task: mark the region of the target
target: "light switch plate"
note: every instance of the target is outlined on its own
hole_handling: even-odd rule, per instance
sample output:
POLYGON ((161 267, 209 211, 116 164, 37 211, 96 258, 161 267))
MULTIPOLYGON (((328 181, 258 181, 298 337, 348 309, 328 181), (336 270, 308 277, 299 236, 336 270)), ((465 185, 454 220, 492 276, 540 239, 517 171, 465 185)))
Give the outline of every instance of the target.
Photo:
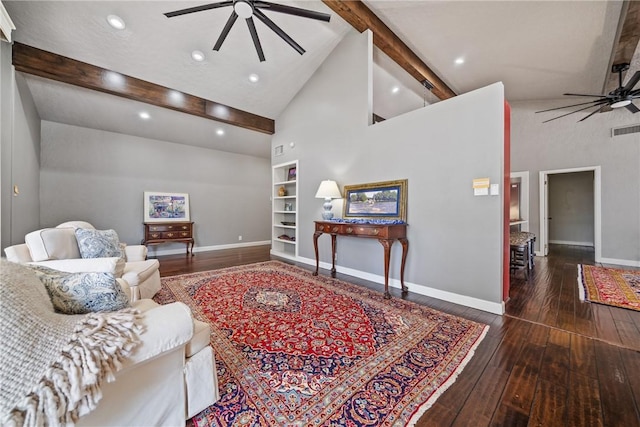
POLYGON ((491 184, 490 187, 490 195, 499 195, 499 184, 491 184))

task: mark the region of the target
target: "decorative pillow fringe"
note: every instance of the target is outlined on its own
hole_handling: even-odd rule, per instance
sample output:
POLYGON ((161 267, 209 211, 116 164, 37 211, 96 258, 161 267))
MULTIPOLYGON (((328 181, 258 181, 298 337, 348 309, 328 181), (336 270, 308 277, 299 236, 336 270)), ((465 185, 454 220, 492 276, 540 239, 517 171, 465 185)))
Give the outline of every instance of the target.
POLYGON ((47 370, 31 392, 9 413, 8 418, 2 421, 2 425, 49 426, 73 426, 79 418, 95 409, 102 396, 101 386, 104 380, 111 383, 115 378, 115 373, 122 368, 122 362, 139 343, 138 335, 143 329, 135 321, 141 317, 138 311, 130 308, 116 312, 108 313, 90 313, 76 326, 69 342, 63 349, 59 357, 47 370))

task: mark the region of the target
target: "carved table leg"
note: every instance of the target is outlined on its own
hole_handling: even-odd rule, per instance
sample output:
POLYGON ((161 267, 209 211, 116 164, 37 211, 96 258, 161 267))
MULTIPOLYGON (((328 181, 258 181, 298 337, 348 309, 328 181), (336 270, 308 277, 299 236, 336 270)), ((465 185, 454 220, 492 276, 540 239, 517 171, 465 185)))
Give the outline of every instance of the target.
POLYGON ((337 235, 335 234, 331 234, 332 244, 332 262, 331 277, 334 278, 336 277, 336 270, 335 265, 336 255, 337 235))
POLYGON ((384 251, 384 268, 385 272, 384 295, 384 299, 390 299, 391 297, 389 290, 388 284, 389 280, 389 274, 390 254, 390 250, 394 240, 379 239, 379 242, 383 245, 384 251))
POLYGON ((314 248, 315 253, 316 267, 315 272, 312 273, 313 277, 318 275, 319 266, 319 262, 318 243, 318 238, 322 233, 323 232, 316 231, 313 236, 314 248))
POLYGON ((402 293, 405 294, 408 292, 408 288, 405 286, 404 281, 404 276, 405 266, 408 250, 409 243, 407 238, 401 238, 397 240, 399 240, 402 246, 402 250, 401 273, 401 281, 402 293))

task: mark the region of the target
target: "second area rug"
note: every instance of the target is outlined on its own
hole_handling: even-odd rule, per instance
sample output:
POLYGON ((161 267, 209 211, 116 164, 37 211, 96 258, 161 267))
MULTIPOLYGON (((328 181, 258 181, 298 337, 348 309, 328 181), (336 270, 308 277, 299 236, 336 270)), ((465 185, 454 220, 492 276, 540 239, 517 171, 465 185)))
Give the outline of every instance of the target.
POLYGON ((578 272, 579 294, 581 300, 586 300, 592 302, 640 311, 640 271, 626 270, 592 266, 593 265, 578 265, 578 272))
POLYGON ((397 299, 385 300, 381 293, 323 276, 314 277, 308 271, 276 261, 192 274, 162 278, 163 288, 155 298, 160 303, 182 301, 190 307, 197 318, 210 323, 212 331, 211 342, 215 354, 221 397, 218 402, 192 419, 196 426, 395 426, 412 425, 456 379, 487 332, 488 326, 397 299))

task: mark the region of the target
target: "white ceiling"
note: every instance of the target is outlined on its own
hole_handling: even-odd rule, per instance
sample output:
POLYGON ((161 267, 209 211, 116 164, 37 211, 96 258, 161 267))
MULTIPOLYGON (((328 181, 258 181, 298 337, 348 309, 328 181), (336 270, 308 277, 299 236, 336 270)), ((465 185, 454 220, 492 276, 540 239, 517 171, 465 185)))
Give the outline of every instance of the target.
MULTIPOLYGON (((238 20, 218 53, 211 50, 232 9, 228 7, 168 19, 162 13, 208 3, 209 1, 5 1, 4 4, 17 28, 13 38, 20 42, 277 120, 281 112, 351 27, 320 1, 273 1, 294 6, 331 13, 331 22, 327 23, 266 11, 267 15, 307 51, 302 57, 258 20, 256 24, 266 58, 264 63, 259 62, 246 25, 238 20), (125 20, 127 27, 120 31, 110 28, 105 19, 108 14, 116 14, 125 20), (200 63, 193 62, 189 54, 194 48, 206 53, 206 60, 200 63), (261 77, 258 83, 249 82, 247 76, 255 72, 261 77)), ((392 1, 365 0, 366 4, 457 93, 462 93, 499 81, 504 82, 507 100, 559 99, 565 92, 602 93, 622 7, 622 1, 392 1), (459 57, 466 59, 464 65, 455 65, 454 60, 459 57)), ((27 76, 27 80, 42 119, 265 157, 270 155, 269 136, 67 85, 27 76), (141 124, 136 114, 141 108, 152 112, 152 118, 141 124), (219 127, 228 130, 222 139, 214 133, 219 127)), ((424 96, 421 86, 409 78, 396 78, 397 71, 383 55, 377 55, 375 102, 379 110, 394 115, 400 96, 418 105, 424 96), (411 93, 390 96, 388 88, 396 83, 411 93)))

